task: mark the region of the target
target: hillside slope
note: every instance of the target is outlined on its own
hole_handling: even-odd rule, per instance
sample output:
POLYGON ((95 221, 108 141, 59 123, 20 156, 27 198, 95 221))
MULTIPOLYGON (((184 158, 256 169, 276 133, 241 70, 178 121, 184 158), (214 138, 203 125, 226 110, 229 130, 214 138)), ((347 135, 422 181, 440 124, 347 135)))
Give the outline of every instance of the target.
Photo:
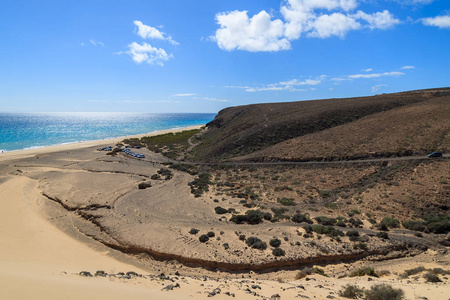
POLYGON ((267 160, 285 160, 296 161, 319 160, 336 160, 415 155, 423 155, 435 151, 449 152, 450 148, 450 96, 444 96, 370 115, 353 122, 318 132, 291 139, 239 158, 241 160, 252 160, 256 161, 267 160))
MULTIPOLYGON (((193 149, 193 159, 208 161, 229 159, 234 157, 247 155, 285 141, 354 122, 364 117, 425 101, 442 98, 444 107, 450 93, 450 88, 442 88, 372 96, 364 97, 279 103, 259 104, 226 108, 218 113, 215 119, 206 125, 208 129, 201 137, 201 144, 193 149)), ((396 119, 395 114, 391 118, 396 119)))

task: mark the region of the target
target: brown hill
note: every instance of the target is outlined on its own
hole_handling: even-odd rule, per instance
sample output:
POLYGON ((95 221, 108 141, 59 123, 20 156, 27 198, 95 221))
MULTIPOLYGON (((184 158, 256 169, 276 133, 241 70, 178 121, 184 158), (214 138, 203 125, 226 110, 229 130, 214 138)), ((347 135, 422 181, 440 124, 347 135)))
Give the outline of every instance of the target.
POLYGON ((239 159, 252 160, 291 160, 295 161, 316 160, 335 160, 412 155, 421 155, 436 151, 448 152, 450 148, 450 96, 444 96, 370 115, 353 122, 288 140, 242 157, 239 159))
MULTIPOLYGON (((392 153, 401 155, 426 152, 448 144, 446 137, 448 133, 448 104, 450 88, 442 88, 354 98, 319 100, 282 103, 259 104, 226 108, 219 113, 214 120, 207 124, 208 129, 201 137, 202 143, 193 149, 193 158, 201 160, 222 160, 255 153, 248 158, 257 159, 267 155, 275 158, 298 159, 322 159, 326 157, 340 158, 350 156, 366 156, 375 151, 374 155, 392 153), (285 141, 310 135, 310 140, 305 139, 305 146, 316 150, 313 154, 307 151, 300 155, 289 151, 298 144, 283 143, 280 147, 290 148, 274 156, 272 151, 254 153, 285 141), (370 139, 375 133, 379 133, 378 125, 382 126, 386 133, 396 133, 393 137, 387 140, 380 133, 374 141, 384 141, 372 150, 370 139), (325 134, 318 136, 319 140, 328 144, 326 154, 322 151, 325 145, 314 144, 317 133, 325 134), (440 135, 430 141, 427 137, 436 133, 440 135), (340 147, 335 147, 336 140, 339 140, 340 147), (372 121, 362 121, 370 116, 372 121), (331 128, 337 129, 326 135, 331 128), (383 143, 391 146, 384 149, 383 143), (363 140, 366 146, 359 145, 363 140), (425 129, 417 131, 422 125, 425 129), (349 136, 353 138, 347 143, 349 136), (355 143, 359 147, 355 151, 355 143), (411 109, 401 110, 411 106, 411 109), (424 117, 422 111, 427 111, 424 117), (333 135, 332 142, 328 141, 333 135), (352 126, 346 128, 345 124, 352 126), (393 130, 388 130, 390 125, 393 130), (341 127, 344 131, 340 132, 341 127)), ((273 151, 280 151, 277 147, 273 151)))

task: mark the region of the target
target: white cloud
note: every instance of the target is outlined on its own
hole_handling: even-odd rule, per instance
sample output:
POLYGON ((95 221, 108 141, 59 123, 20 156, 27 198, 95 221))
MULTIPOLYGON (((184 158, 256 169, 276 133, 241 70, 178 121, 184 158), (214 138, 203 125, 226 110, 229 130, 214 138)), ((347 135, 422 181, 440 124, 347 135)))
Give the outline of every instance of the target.
POLYGON ((428 4, 431 3, 436 0, 390 0, 396 2, 403 4, 416 5, 428 4))
POLYGON ((370 15, 365 13, 361 11, 359 11, 353 16, 357 19, 361 19, 367 22, 368 24, 367 26, 371 29, 387 29, 395 25, 400 23, 400 21, 399 20, 394 18, 394 16, 387 10, 382 11, 384 12, 377 12, 373 14, 370 15))
POLYGON ((204 100, 216 102, 229 102, 232 100, 225 99, 221 99, 206 97, 201 98, 204 100))
MULTIPOLYGON (((103 47, 104 45, 104 43, 100 41, 95 41, 97 40, 90 39, 89 42, 94 46, 98 46, 98 45, 103 47)), ((86 44, 83 42, 80 44, 83 46, 86 44)))
POLYGON ((228 13, 221 13, 216 15, 216 21, 220 26, 213 38, 217 41, 218 46, 222 49, 229 51, 237 49, 249 51, 253 52, 258 51, 276 51, 290 49, 290 42, 283 36, 284 30, 284 23, 280 20, 276 20, 272 21, 270 16, 266 11, 262 11, 251 18, 248 17, 247 11, 233 11, 228 13))
POLYGON ((347 77, 350 79, 359 79, 364 78, 366 79, 383 77, 388 76, 400 76, 405 74, 406 73, 392 71, 394 72, 375 73, 369 74, 362 74, 348 75, 347 77))
POLYGON ((285 90, 292 91, 306 91, 309 89, 300 89, 295 87, 302 86, 312 86, 320 84, 327 76, 323 75, 314 79, 308 79, 304 80, 294 79, 289 81, 276 83, 274 84, 269 84, 265 86, 261 87, 239 86, 225 86, 228 88, 235 88, 244 89, 248 92, 272 91, 281 91, 285 90))
POLYGON ((450 15, 446 15, 448 16, 438 16, 431 18, 425 18, 421 19, 422 23, 427 26, 433 26, 441 28, 450 28, 450 15))
POLYGON ((179 43, 174 40, 173 40, 171 36, 165 36, 165 33, 162 32, 156 28, 151 26, 145 25, 140 21, 137 20, 133 22, 137 27, 137 32, 135 33, 141 37, 141 38, 146 39, 154 39, 165 40, 169 42, 174 45, 179 45, 179 43))
POLYGON ((361 71, 365 72, 369 72, 373 70, 372 68, 367 68, 369 69, 362 69, 361 71))
POLYGON ((135 42, 128 45, 129 51, 125 52, 130 55, 135 62, 139 64, 145 62, 150 64, 154 64, 162 66, 165 65, 162 63, 174 57, 172 54, 167 54, 164 49, 152 47, 150 44, 145 43, 145 42, 141 45, 135 42))
POLYGON ((387 10, 370 14, 360 11, 354 14, 350 13, 358 6, 357 0, 283 0, 280 11, 284 20, 274 19, 264 10, 250 18, 247 11, 235 11, 216 14, 216 22, 220 27, 213 38, 221 49, 229 51, 236 50, 255 51, 274 51, 287 50, 291 48, 290 42, 299 38, 303 35, 310 37, 325 38, 336 36, 343 38, 350 31, 364 28, 377 29, 387 29, 401 22, 387 10))
POLYGON ((404 66, 400 69, 415 69, 415 66, 404 66))
POLYGON ((118 101, 118 103, 127 103, 138 104, 155 103, 181 103, 182 101, 164 100, 124 100, 122 101, 118 101))
POLYGON ((318 17, 310 23, 311 30, 308 34, 309 37, 327 38, 331 36, 338 36, 342 38, 345 36, 348 31, 353 30, 359 29, 362 25, 352 17, 341 13, 334 13, 330 15, 322 15, 318 17))
POLYGON ((372 90, 371 88, 372 93, 377 93, 380 89, 380 88, 389 86, 386 84, 379 84, 374 86, 373 85, 372 90))
POLYGON ((171 96, 173 97, 186 97, 195 96, 195 94, 191 93, 181 93, 179 94, 175 94, 171 96))
MULTIPOLYGON (((391 71, 393 72, 374 73, 366 74, 356 74, 338 77, 331 78, 331 81, 334 81, 336 85, 338 82, 349 81, 356 79, 368 79, 384 77, 389 77, 400 76, 405 75, 405 73, 396 71, 391 71)), ((367 69, 362 71, 366 72, 368 70, 372 71, 370 70, 372 69, 367 69)))

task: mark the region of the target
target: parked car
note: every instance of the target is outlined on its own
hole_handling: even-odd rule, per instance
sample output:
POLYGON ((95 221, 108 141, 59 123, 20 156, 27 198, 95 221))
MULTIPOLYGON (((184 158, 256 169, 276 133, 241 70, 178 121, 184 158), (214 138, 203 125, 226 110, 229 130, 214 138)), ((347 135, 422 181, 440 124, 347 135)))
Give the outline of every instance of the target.
POLYGON ((431 158, 442 157, 442 152, 435 152, 428 154, 428 157, 431 158))

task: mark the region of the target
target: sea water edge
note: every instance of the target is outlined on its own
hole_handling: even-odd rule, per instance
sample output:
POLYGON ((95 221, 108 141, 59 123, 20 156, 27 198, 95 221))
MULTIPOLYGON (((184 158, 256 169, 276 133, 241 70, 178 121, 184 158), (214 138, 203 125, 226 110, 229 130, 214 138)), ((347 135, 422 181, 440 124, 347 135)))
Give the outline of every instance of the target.
POLYGON ((167 113, 163 114, 149 113, 96 113, 0 113, 0 153, 18 150, 33 149, 50 146, 113 138, 150 133, 164 130, 175 129, 205 124, 214 119, 217 114, 207 113, 167 113))

